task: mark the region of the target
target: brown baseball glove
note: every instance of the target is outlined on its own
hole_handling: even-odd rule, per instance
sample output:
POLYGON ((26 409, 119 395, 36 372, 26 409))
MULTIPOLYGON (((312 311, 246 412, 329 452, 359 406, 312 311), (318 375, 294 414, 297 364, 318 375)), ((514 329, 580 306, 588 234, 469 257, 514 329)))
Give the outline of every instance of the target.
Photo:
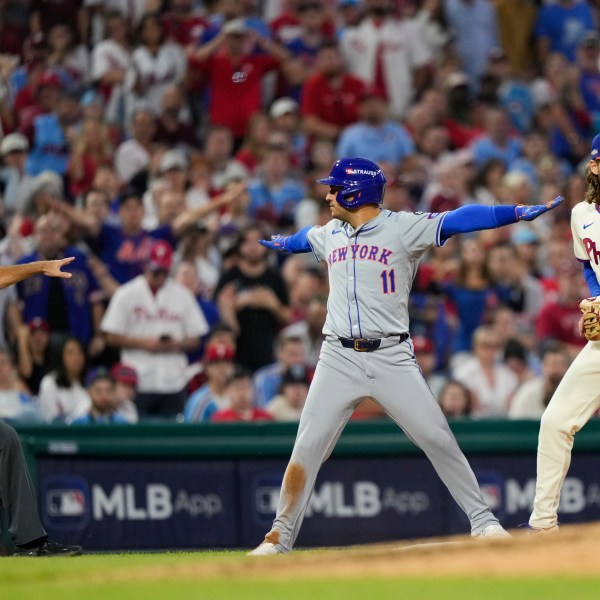
POLYGON ((584 298, 579 305, 583 315, 583 333, 588 340, 596 340, 600 339, 600 297, 594 298, 584 298))

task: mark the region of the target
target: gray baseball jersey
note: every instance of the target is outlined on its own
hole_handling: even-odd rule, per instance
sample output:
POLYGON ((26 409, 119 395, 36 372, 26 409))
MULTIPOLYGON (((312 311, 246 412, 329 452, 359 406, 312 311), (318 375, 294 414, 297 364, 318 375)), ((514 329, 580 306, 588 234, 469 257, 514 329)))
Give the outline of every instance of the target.
POLYGON ((420 258, 432 245, 441 245, 440 232, 446 213, 399 213, 383 210, 378 216, 355 230, 352 226, 337 219, 332 220, 322 227, 315 227, 308 232, 308 239, 317 258, 328 262, 330 286, 327 317, 323 332, 330 337, 367 338, 380 338, 409 331, 408 298, 420 258))
POLYGON ((273 527, 264 539, 280 552, 289 552, 293 547, 313 490, 319 468, 330 454, 345 425, 364 397, 372 397, 426 454, 454 498, 470 520, 473 534, 478 534, 488 526, 499 524, 483 500, 475 477, 459 447, 437 402, 427 385, 416 362, 411 342, 398 334, 409 332, 408 297, 420 257, 435 244, 441 244, 441 229, 446 213, 395 213, 385 210, 376 217, 354 230, 349 224, 334 219, 322 227, 309 230, 308 239, 317 258, 328 262, 330 287, 327 318, 324 330, 326 337, 300 420, 296 442, 285 474, 273 527), (362 338, 386 338, 374 352, 361 352, 347 347, 337 338, 362 338))

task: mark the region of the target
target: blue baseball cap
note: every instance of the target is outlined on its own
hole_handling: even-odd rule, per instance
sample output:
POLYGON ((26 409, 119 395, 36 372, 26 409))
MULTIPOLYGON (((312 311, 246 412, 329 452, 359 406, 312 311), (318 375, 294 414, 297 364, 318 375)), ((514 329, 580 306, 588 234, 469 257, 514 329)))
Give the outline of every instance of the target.
POLYGON ((593 138, 591 148, 591 158, 592 160, 596 160, 600 159, 600 134, 598 134, 593 138))

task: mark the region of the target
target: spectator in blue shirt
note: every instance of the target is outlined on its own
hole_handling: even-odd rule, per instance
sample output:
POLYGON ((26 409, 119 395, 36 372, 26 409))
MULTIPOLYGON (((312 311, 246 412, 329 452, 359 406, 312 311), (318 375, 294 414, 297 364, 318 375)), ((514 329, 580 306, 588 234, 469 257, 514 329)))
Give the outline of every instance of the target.
POLYGON ((269 145, 260 168, 260 175, 248 184, 248 193, 250 197, 249 212, 252 218, 272 223, 283 224, 293 223, 297 205, 304 198, 305 192, 304 185, 299 181, 290 178, 288 174, 290 167, 290 159, 287 149, 278 145, 269 145))
POLYGON ((501 159, 508 169, 515 160, 521 155, 521 141, 510 136, 510 121, 506 112, 503 108, 495 107, 489 107, 486 112, 484 119, 485 133, 474 141, 471 146, 475 162, 478 168, 480 168, 491 159, 501 159))
POLYGON ((94 335, 94 324, 99 323, 103 310, 98 284, 87 263, 87 256, 81 250, 66 243, 65 236, 67 227, 63 219, 57 214, 49 213, 38 218, 34 227, 38 245, 36 251, 21 258, 19 262, 24 263, 41 260, 52 260, 70 256, 75 259, 71 264, 72 278, 46 278, 39 274, 19 283, 17 289, 19 296, 23 303, 23 322, 29 322, 37 316, 45 320, 53 333, 54 343, 70 335, 78 338, 86 347, 94 335))
POLYGON ((574 62, 576 49, 582 37, 586 31, 595 29, 592 13, 588 2, 582 2, 578 0, 558 0, 551 4, 544 4, 540 9, 536 26, 534 33, 537 39, 538 60, 543 63, 550 52, 558 52, 564 55, 570 62, 574 62))
POLYGON ((230 408, 225 394, 226 386, 234 367, 235 350, 230 346, 221 342, 213 342, 207 346, 204 359, 207 382, 189 397, 184 408, 184 421, 189 422, 209 422, 213 414, 220 410, 230 408))
POLYGON ((337 144, 336 153, 337 158, 358 156, 367 158, 377 163, 384 162, 392 164, 396 169, 406 159, 415 153, 414 144, 408 132, 404 126, 388 118, 388 106, 385 98, 375 89, 370 89, 365 92, 362 98, 359 109, 361 121, 344 129, 337 144))
POLYGON ((91 401, 91 405, 88 411, 84 414, 74 419, 70 424, 77 425, 100 424, 126 424, 129 422, 118 411, 120 401, 115 392, 115 381, 109 371, 102 367, 99 367, 90 371, 86 378, 86 388, 91 401))

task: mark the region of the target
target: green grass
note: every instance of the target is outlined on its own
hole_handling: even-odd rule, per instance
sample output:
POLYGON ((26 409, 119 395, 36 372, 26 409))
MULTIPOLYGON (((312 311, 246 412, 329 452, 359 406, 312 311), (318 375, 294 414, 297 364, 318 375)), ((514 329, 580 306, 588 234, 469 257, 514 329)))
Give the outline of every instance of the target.
POLYGON ((212 600, 264 600, 269 597, 284 600, 364 600, 392 598, 406 600, 545 600, 569 598, 575 600, 594 599, 600 597, 600 574, 596 577, 501 578, 493 577, 435 577, 434 572, 430 578, 402 577, 393 575, 378 577, 337 577, 329 579, 321 576, 307 578, 301 575, 282 578, 276 572, 282 558, 289 567, 293 557, 281 557, 249 560, 241 552, 215 552, 211 553, 195 553, 97 555, 60 559, 0 558, 0 598, 19 600, 50 598, 58 600, 156 600, 160 599, 187 600, 207 599, 212 600))

